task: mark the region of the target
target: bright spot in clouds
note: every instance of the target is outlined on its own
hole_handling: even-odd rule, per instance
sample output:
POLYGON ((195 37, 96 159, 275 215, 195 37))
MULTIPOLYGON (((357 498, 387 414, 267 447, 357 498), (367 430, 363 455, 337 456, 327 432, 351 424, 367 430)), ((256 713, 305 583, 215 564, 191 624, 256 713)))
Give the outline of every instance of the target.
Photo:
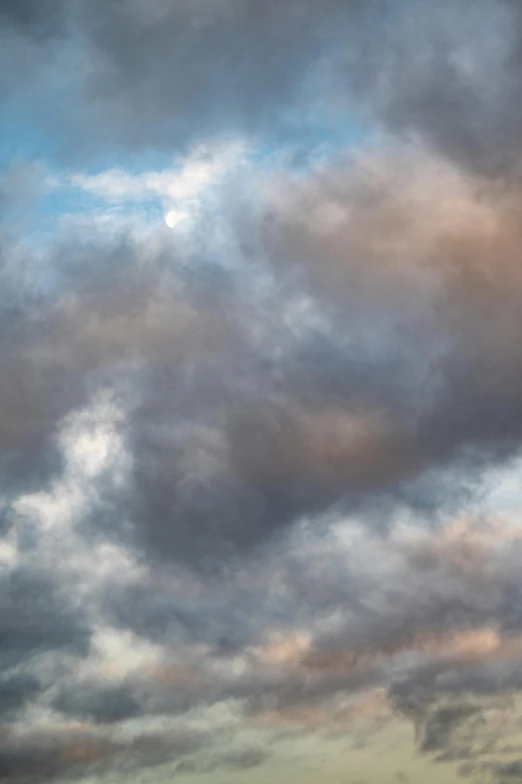
POLYGON ((167 213, 165 217, 165 222, 169 228, 175 228, 178 224, 186 218, 186 213, 180 211, 172 210, 167 213))

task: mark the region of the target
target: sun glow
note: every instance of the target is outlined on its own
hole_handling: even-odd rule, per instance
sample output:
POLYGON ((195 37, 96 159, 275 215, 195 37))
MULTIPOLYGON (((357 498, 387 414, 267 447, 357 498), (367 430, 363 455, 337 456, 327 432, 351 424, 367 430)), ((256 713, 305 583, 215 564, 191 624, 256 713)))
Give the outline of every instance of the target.
POLYGON ((165 222, 168 227, 173 229, 181 222, 186 218, 186 213, 181 211, 173 210, 167 213, 165 217, 165 222))

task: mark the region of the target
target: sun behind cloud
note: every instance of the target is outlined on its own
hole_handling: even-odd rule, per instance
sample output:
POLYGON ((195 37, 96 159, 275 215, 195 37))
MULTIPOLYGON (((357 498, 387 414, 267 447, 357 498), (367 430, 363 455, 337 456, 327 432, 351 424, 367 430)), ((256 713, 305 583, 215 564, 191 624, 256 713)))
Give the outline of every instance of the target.
POLYGON ((165 216, 165 222, 168 227, 172 229, 176 228, 180 223, 186 220, 187 216, 186 212, 182 211, 174 210, 170 210, 165 216))

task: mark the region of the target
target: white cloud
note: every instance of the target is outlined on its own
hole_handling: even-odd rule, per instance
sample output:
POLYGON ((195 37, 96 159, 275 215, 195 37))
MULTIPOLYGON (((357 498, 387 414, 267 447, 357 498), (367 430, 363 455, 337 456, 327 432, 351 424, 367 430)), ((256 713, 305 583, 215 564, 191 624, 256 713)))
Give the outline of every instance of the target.
POLYGON ((164 170, 143 172, 138 174, 133 174, 121 169, 112 168, 95 175, 75 173, 70 176, 70 183, 75 187, 113 203, 144 201, 157 198, 165 205, 176 206, 182 205, 189 210, 198 204, 199 199, 205 190, 217 183, 222 176, 245 160, 246 152, 245 146, 239 142, 212 148, 203 145, 198 147, 183 160, 164 170))

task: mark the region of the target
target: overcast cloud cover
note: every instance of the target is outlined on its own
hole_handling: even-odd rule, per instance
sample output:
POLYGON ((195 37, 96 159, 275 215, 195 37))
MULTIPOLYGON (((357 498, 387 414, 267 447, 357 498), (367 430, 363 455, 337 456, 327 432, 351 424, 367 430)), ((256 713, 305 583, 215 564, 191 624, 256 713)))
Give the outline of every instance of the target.
POLYGON ((204 784, 369 784, 459 782, 509 784, 522 776, 522 3, 504 0, 0 0, 0 780, 12 784, 59 781, 204 784))

